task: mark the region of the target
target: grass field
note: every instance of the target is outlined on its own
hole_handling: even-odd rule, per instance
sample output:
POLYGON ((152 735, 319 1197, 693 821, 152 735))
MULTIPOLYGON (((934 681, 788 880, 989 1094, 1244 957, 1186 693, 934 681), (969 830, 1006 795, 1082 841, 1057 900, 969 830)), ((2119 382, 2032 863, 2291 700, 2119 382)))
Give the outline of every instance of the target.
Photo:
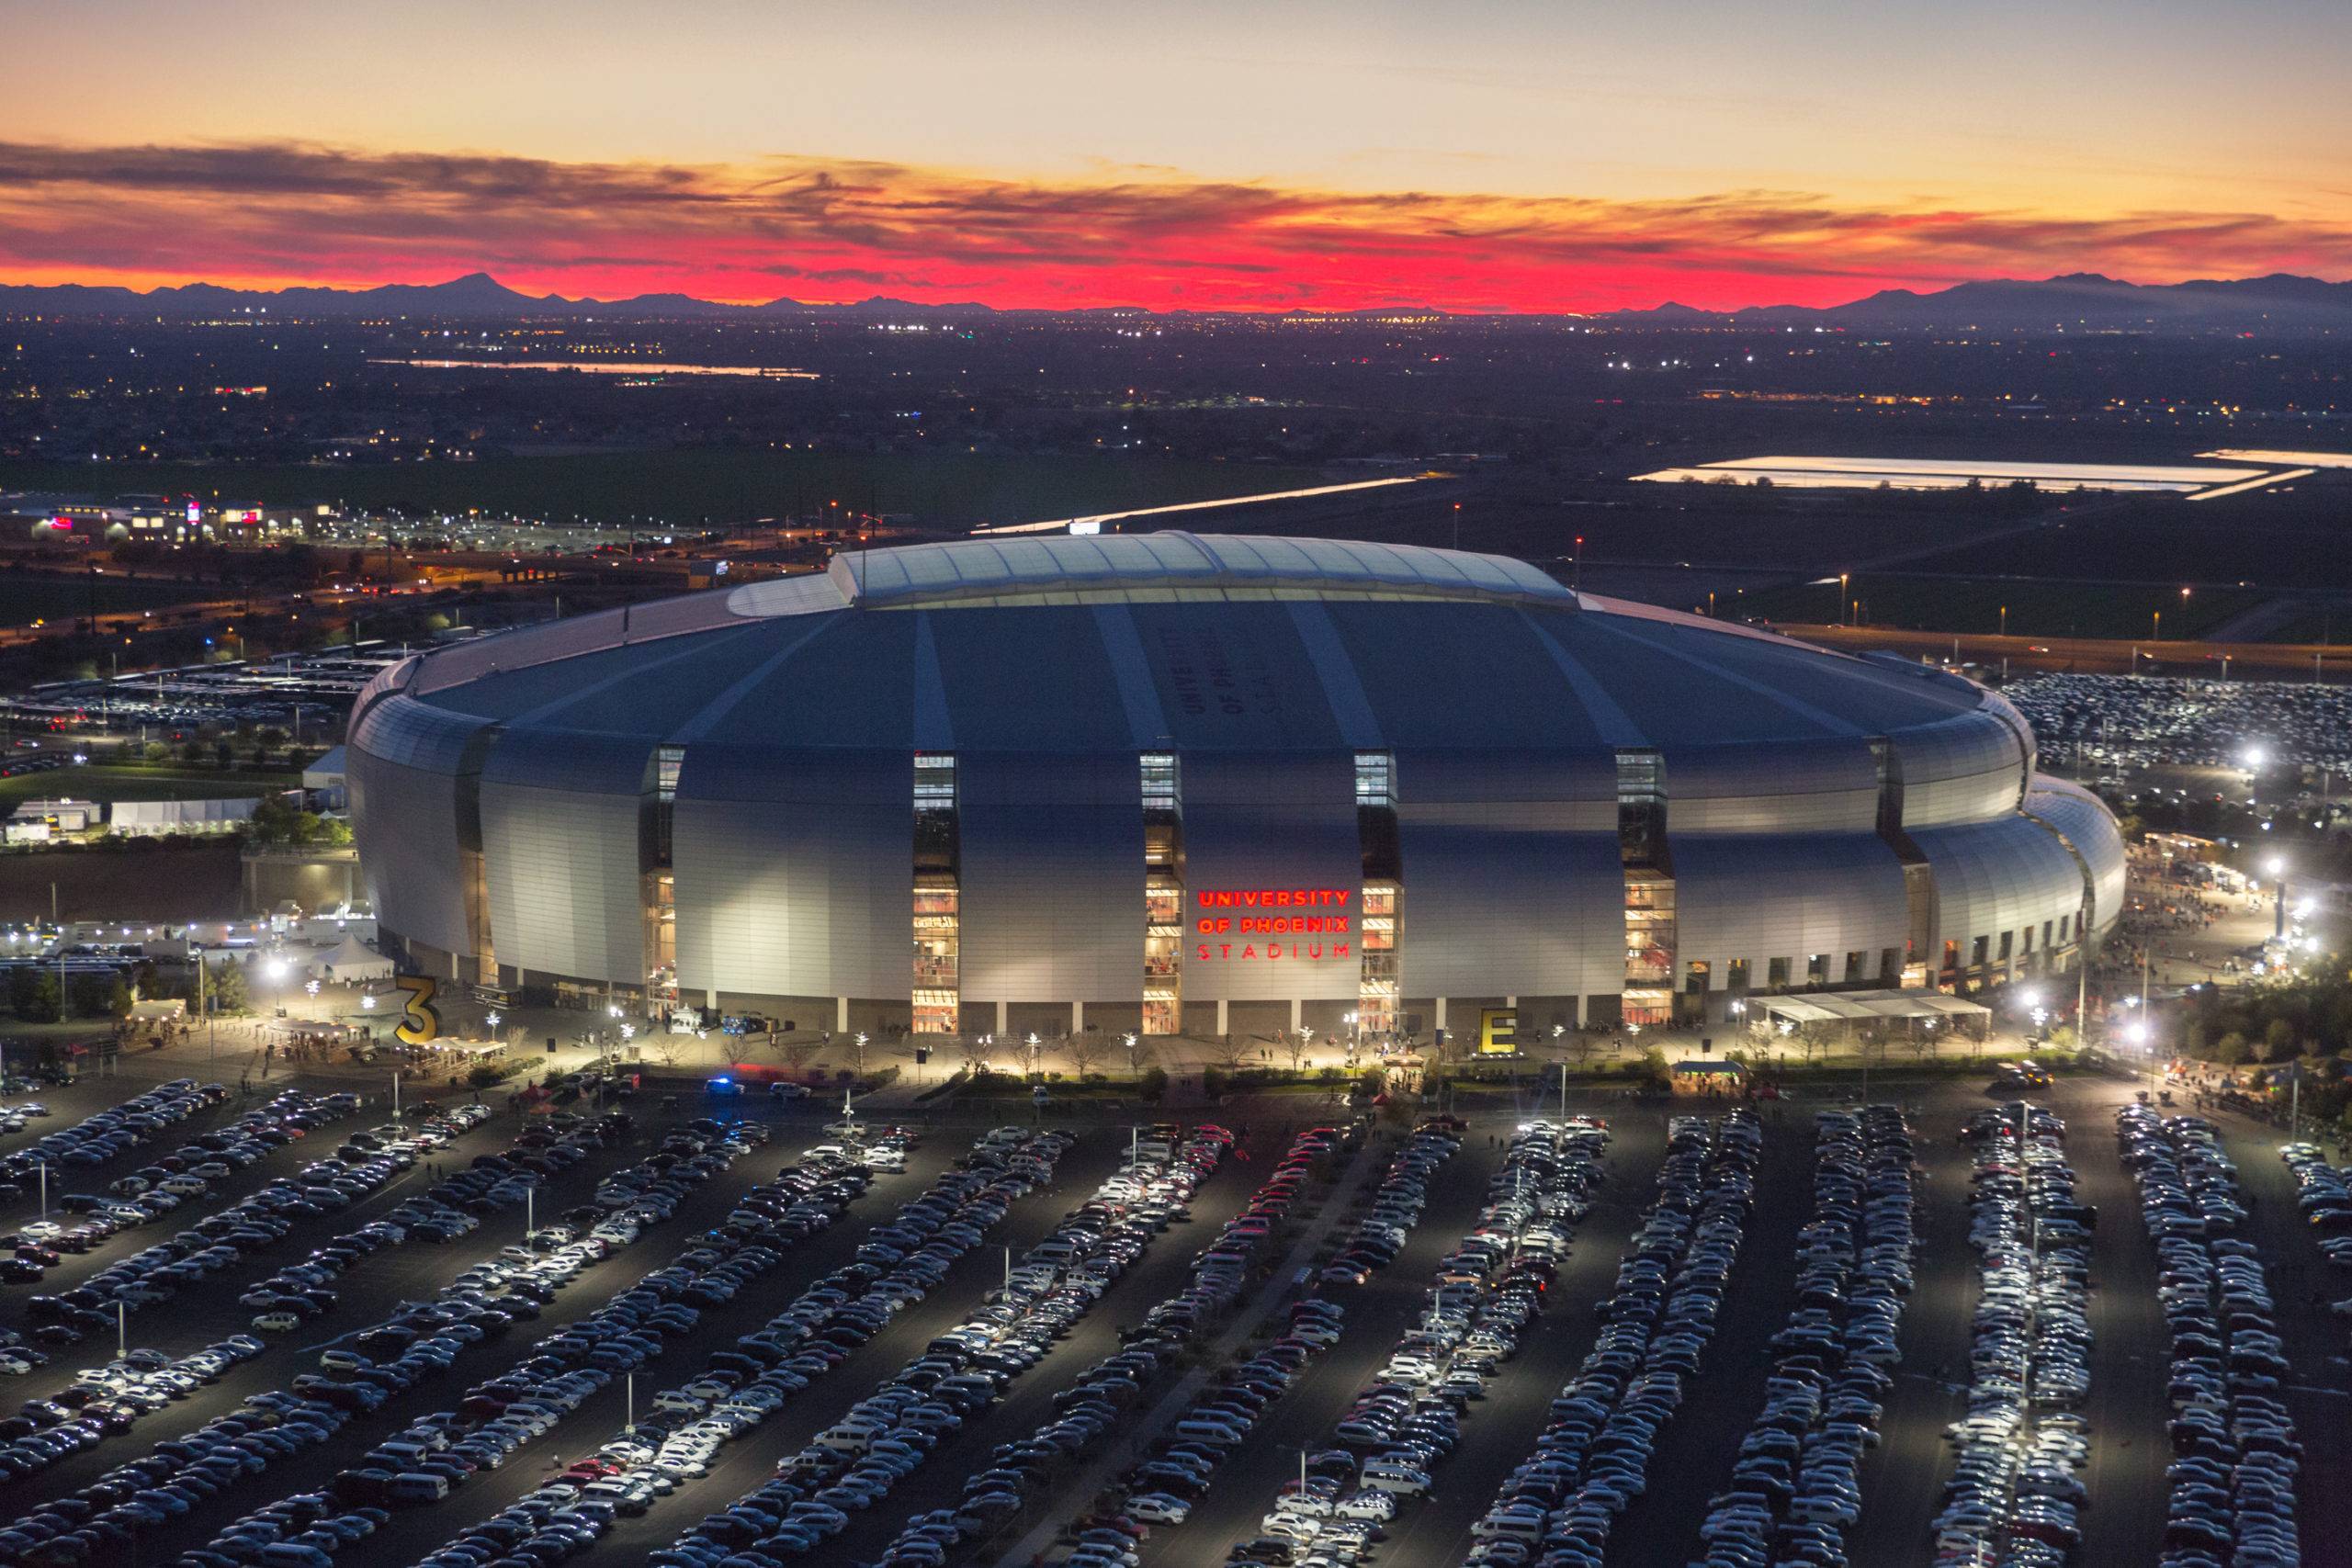
POLYGON ((82 576, 13 570, 0 576, 0 626, 25 625, 39 617, 57 620, 86 614, 94 606, 100 613, 155 608, 222 594, 225 591, 215 585, 106 577, 93 580, 82 576))
POLYGON ((232 840, 208 840, 199 841, 143 840, 119 849, 53 849, 0 854, 0 921, 47 919, 53 904, 62 918, 134 921, 220 919, 237 908, 241 885, 240 848, 232 840))
MULTIPOLYGON (((370 466, 164 464, 108 467, 102 488, 229 494, 266 503, 330 500, 354 508, 421 513, 469 509, 553 521, 728 523, 820 511, 834 501, 845 509, 913 514, 923 526, 1003 523, 1281 490, 1321 481, 1316 468, 1085 454, 1064 457, 683 450, 483 459, 476 462, 370 466)), ((75 464, 0 461, 0 489, 89 490, 98 483, 91 468, 75 464)))
POLYGON ((51 770, 0 780, 0 807, 10 807, 26 800, 66 797, 106 802, 257 797, 274 791, 300 787, 300 773, 156 769, 93 765, 51 770))
MULTIPOLYGON (((2154 613, 2162 611, 2161 635, 2165 640, 2196 637, 2271 596, 2258 590, 2199 589, 2184 603, 2177 590, 2154 585, 1890 575, 1855 577, 1848 586, 1848 597, 1860 601, 1866 625, 1988 635, 2003 630, 2002 607, 2007 606, 2006 630, 2011 635, 2125 638, 2149 638, 2154 613)), ((1823 624, 1834 620, 1838 594, 1836 585, 1807 584, 1748 592, 1736 599, 1736 614, 1791 623, 1823 624)))

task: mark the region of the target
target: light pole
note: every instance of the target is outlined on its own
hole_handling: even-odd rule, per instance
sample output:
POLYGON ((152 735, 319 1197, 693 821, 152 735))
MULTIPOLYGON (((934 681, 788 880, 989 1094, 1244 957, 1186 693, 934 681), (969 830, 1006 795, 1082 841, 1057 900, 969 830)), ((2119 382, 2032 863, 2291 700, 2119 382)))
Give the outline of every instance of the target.
POLYGON ((2273 881, 2274 896, 2274 938, 2283 937, 2285 874, 2286 866, 2283 858, 2274 855, 2267 860, 2265 869, 2273 881))
POLYGON ((1129 1031, 1124 1036, 1125 1044, 1128 1054, 1131 1077, 1136 1074, 1136 1054, 1139 1043, 1138 1033, 1129 1031))

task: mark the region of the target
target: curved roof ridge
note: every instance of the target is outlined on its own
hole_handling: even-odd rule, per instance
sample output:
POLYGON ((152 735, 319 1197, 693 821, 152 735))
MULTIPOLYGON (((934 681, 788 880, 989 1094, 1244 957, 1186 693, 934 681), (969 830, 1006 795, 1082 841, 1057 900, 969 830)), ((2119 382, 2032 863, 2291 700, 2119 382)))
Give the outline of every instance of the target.
MULTIPOLYGON (((1146 592, 1157 596, 1182 591, 1353 594, 1532 603, 1575 609, 1577 597, 1545 572, 1511 558, 1389 543, 1270 536, 1213 535, 1170 530, 1145 534, 973 538, 838 553, 827 571, 843 601, 863 608, 935 607, 970 600, 1004 601, 1085 593, 1146 592)), ((771 613, 745 594, 732 606, 743 614, 771 613)))

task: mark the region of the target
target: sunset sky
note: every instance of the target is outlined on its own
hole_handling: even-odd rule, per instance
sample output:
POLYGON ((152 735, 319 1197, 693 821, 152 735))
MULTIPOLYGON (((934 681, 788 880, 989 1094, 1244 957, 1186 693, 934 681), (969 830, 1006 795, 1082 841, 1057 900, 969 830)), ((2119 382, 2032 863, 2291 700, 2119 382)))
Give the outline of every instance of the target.
POLYGON ((824 4, 266 0, 0 0, 0 282, 428 283, 480 268, 523 290, 608 298, 670 289, 721 299, 902 298, 1016 306, 1521 310, 1841 301, 1880 288, 2093 270, 2148 282, 2285 271, 2352 276, 2352 9, 2338 4, 2036 3, 1436 3, 824 4))

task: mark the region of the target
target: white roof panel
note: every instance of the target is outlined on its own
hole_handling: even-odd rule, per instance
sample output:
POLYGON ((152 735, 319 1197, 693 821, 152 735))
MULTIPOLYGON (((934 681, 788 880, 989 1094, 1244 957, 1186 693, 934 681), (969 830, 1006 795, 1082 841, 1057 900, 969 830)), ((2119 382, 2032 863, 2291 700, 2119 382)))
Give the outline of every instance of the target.
MULTIPOLYGON (((938 607, 964 601, 1000 603, 1029 597, 1191 596, 1364 596, 1529 601, 1572 609, 1576 597, 1556 581, 1532 566, 1507 558, 1413 546, 1167 531, 1152 534, 974 539, 837 554, 829 573, 843 597, 866 608, 938 607)), ((774 614, 763 596, 740 590, 732 606, 740 614, 774 614)))

